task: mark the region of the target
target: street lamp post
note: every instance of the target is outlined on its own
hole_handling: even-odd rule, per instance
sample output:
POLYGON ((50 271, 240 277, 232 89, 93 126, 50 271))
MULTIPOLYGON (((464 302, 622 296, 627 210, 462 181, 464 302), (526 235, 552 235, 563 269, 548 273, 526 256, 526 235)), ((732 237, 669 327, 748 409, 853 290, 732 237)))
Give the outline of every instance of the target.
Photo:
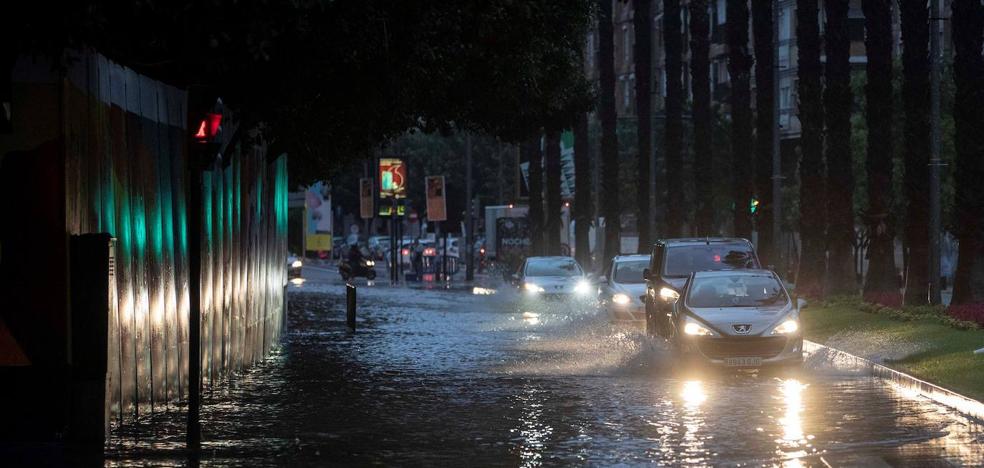
POLYGON ((473 235, 474 227, 472 193, 472 159, 471 136, 470 132, 465 135, 466 176, 466 255, 466 281, 472 281, 474 278, 474 258, 473 254, 474 234, 473 235))

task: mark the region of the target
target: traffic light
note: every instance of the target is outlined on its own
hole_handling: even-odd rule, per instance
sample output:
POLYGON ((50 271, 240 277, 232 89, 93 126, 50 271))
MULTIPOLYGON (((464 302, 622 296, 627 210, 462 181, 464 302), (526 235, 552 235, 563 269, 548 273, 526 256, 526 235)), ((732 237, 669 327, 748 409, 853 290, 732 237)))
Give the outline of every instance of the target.
POLYGON ((750 201, 749 206, 749 210, 750 214, 754 216, 755 215, 757 214, 760 203, 760 201, 757 197, 753 196, 750 201))

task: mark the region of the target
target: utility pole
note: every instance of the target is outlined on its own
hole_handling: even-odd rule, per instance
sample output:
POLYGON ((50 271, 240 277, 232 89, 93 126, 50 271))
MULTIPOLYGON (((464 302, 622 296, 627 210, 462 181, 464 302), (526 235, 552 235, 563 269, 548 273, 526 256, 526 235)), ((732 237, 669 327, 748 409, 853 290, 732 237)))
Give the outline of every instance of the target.
POLYGON ((780 4, 779 0, 775 0, 772 10, 773 44, 773 110, 772 161, 772 242, 773 251, 771 255, 773 267, 778 269, 783 253, 781 238, 782 196, 781 190, 782 182, 780 143, 780 87, 779 82, 780 78, 779 35, 779 12, 780 4))
POLYGON ((466 177, 466 244, 465 248, 466 256, 466 281, 472 281, 474 278, 473 249, 474 239, 474 229, 472 193, 472 159, 471 132, 465 133, 466 177))
POLYGON ((941 55, 941 30, 940 23, 943 19, 940 0, 930 0, 930 54, 931 76, 931 116, 930 120, 931 140, 930 179, 930 188, 929 201, 930 205, 929 240, 929 304, 941 304, 941 274, 940 270, 941 256, 941 200, 940 196, 941 158, 941 55))

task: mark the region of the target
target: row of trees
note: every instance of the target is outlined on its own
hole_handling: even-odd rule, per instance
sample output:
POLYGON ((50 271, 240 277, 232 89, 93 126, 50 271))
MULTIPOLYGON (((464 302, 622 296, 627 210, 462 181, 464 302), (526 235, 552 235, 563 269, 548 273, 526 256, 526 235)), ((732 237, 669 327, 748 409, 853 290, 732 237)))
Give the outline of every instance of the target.
MULTIPOLYGON (((894 239, 901 237, 906 250, 905 301, 910 304, 926 303, 928 296, 930 121, 930 14, 927 2, 894 2, 890 0, 863 0, 866 60, 863 91, 856 96, 853 87, 847 1, 824 1, 822 34, 818 0, 800 0, 795 7, 798 54, 798 115, 802 130, 799 145, 798 200, 801 253, 796 281, 803 294, 857 294, 859 287, 855 276, 856 230, 860 224, 868 240, 868 272, 861 287, 868 300, 898 303, 899 291, 894 239), (900 90, 894 89, 892 9, 899 8, 902 38, 900 90), (859 108, 863 111, 864 145, 860 152, 852 146, 852 118, 859 108), (855 209, 854 186, 866 187, 864 207, 855 209), (904 140, 896 158, 896 126, 901 126, 904 140), (892 214, 895 206, 902 206, 901 215, 892 214), (902 113, 894 104, 900 96, 902 113)), ((754 224, 747 205, 753 197, 761 201, 756 219, 760 252, 768 263, 776 240, 771 237, 773 190, 772 158, 774 133, 774 60, 772 0, 727 1, 726 37, 730 80, 730 146, 731 226, 723 231, 750 238, 754 224), (750 89, 754 65, 755 97, 753 109, 750 89)), ((665 166, 665 236, 679 236, 689 224, 691 234, 714 235, 721 223, 712 207, 715 180, 703 177, 684 178, 684 108, 688 103, 692 112, 693 175, 712 174, 715 113, 710 94, 708 5, 704 0, 689 1, 691 102, 686 102, 683 87, 681 1, 661 0, 666 94, 662 149, 665 166), (693 212, 685 207, 684 192, 694 192, 693 212)), ((972 184, 984 174, 984 141, 979 130, 984 122, 984 62, 981 58, 984 12, 978 1, 952 1, 953 73, 956 97, 953 111, 956 144, 954 230, 961 245, 953 303, 984 303, 984 193, 972 184)), ((596 12, 599 33, 597 107, 601 130, 599 215, 606 219, 604 260, 618 254, 622 208, 617 149, 612 0, 598 0, 596 12)), ((655 209, 649 205, 649 157, 653 147, 651 91, 652 0, 632 0, 635 19, 635 57, 638 154, 636 204, 641 250, 646 250, 653 237, 648 228, 655 209)), ((574 208, 576 246, 582 261, 586 261, 587 225, 593 214, 589 189, 591 162, 577 147, 588 148, 586 116, 578 113, 574 120, 578 196, 574 208)), ((547 200, 546 217, 559 210, 559 201, 547 200)), ((547 192, 552 191, 551 164, 546 165, 547 192)), ((529 156, 539 153, 539 145, 530 145, 529 156)), ((535 212, 543 201, 531 199, 535 212)))

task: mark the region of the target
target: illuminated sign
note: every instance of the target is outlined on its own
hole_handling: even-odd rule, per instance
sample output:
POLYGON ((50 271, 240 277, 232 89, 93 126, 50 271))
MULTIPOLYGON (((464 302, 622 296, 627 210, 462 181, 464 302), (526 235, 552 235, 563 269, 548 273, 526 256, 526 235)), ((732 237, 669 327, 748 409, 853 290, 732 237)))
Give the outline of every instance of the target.
POLYGON ((406 182, 407 178, 406 167, 401 159, 393 158, 381 158, 379 161, 379 168, 380 198, 386 198, 390 197, 401 198, 406 198, 406 182))

